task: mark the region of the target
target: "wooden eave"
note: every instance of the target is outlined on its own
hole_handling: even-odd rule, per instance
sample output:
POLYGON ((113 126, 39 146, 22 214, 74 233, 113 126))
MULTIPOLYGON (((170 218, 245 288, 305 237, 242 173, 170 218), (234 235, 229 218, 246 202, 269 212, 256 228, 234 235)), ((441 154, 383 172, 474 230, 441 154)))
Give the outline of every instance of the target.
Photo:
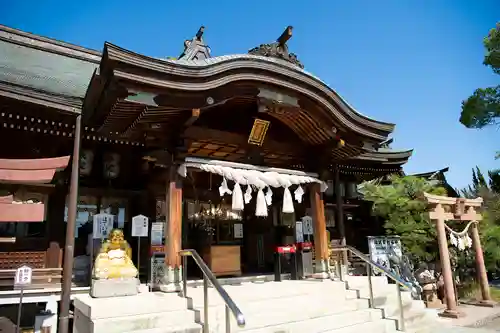
POLYGON ((268 61, 263 58, 246 56, 241 58, 221 57, 222 60, 210 62, 209 58, 205 66, 195 62, 179 62, 148 57, 123 49, 106 42, 100 67, 100 74, 105 75, 112 73, 114 78, 161 89, 171 89, 180 91, 199 92, 215 89, 221 86, 240 81, 250 81, 270 84, 291 90, 318 103, 323 111, 330 119, 329 123, 333 126, 338 122, 342 126, 370 139, 379 142, 384 141, 394 129, 394 125, 370 120, 354 111, 331 89, 318 79, 304 72, 276 62, 268 61))
POLYGON ((369 161, 376 162, 383 164, 394 165, 401 165, 407 163, 408 159, 412 156, 413 150, 408 150, 404 151, 371 151, 365 152, 354 159, 361 160, 369 162, 369 161))
POLYGON ((0 159, 0 183, 10 183, 21 184, 25 183, 30 184, 45 184, 51 182, 56 172, 66 168, 70 160, 70 156, 63 156, 65 157, 34 159, 0 159))
POLYGON ((19 101, 26 102, 41 106, 50 108, 66 114, 79 114, 81 111, 82 103, 82 99, 51 94, 31 88, 19 86, 2 82, 0 82, 0 96, 19 101))
MULTIPOLYGON (((383 177, 387 175, 394 174, 402 174, 402 169, 401 165, 384 164, 373 162, 374 163, 369 163, 358 161, 349 160, 350 163, 345 162, 337 165, 341 174, 350 177, 354 177, 360 181, 365 181, 383 177)), ((333 172, 333 165, 332 170, 333 172)))

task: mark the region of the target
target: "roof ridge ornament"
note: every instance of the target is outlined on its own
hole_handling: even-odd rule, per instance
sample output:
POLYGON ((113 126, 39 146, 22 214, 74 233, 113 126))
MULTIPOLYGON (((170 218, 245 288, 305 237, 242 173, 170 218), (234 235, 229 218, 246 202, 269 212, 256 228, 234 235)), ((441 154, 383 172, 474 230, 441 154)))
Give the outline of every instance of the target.
POLYGON ((288 26, 280 36, 276 42, 268 44, 263 44, 248 51, 248 54, 261 56, 270 57, 281 59, 289 62, 303 69, 304 65, 299 61, 296 54, 289 52, 287 42, 292 36, 293 26, 288 26))
POLYGON ((205 27, 201 26, 194 37, 190 40, 185 40, 184 45, 184 49, 183 53, 179 56, 179 60, 201 60, 211 58, 211 52, 210 48, 204 41, 203 36, 205 27))

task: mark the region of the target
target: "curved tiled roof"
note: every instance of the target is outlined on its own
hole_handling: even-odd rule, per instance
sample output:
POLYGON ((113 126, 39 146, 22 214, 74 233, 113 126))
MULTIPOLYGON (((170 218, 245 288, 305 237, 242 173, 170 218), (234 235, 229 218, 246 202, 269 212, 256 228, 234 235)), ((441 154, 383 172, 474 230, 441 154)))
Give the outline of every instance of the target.
POLYGON ((365 115, 356 109, 350 104, 336 91, 332 88, 324 81, 317 76, 293 64, 288 61, 273 57, 269 57, 247 54, 233 54, 229 55, 219 56, 197 60, 175 59, 171 59, 157 58, 160 60, 169 62, 183 66, 190 67, 190 66, 197 67, 206 67, 222 62, 241 59, 242 60, 257 60, 275 63, 289 68, 302 73, 310 77, 333 90, 343 103, 347 105, 351 110, 363 118, 370 121, 387 125, 389 127, 393 128, 395 125, 391 123, 382 122, 365 115))
POLYGON ((356 157, 356 159, 363 160, 381 162, 384 164, 405 164, 411 156, 414 150, 393 150, 389 148, 380 148, 375 151, 371 151, 367 150, 362 154, 356 157))
POLYGON ((210 58, 199 60, 178 60, 151 58, 106 42, 100 69, 102 73, 112 73, 116 78, 134 81, 136 83, 194 92, 214 89, 238 81, 248 81, 263 82, 292 90, 309 98, 320 105, 326 117, 332 118, 332 122, 349 128, 362 135, 383 142, 394 129, 394 124, 386 123, 367 118, 353 109, 331 88, 315 76, 289 63, 270 57, 251 55, 235 55, 210 58), (159 75, 142 74, 130 69, 136 67, 159 75))
POLYGON ((69 57, 3 41, 0 40, 0 81, 31 88, 52 94, 70 97, 84 98, 91 77, 98 64, 78 59, 69 57))
POLYGON ((56 104, 71 106, 72 112, 79 112, 80 107, 92 75, 100 62, 101 54, 96 51, 35 35, 0 25, 0 94, 10 97, 23 96, 23 99, 33 96, 42 100, 51 100, 56 104))
MULTIPOLYGON (((101 61, 101 53, 96 51, 35 35, 0 25, 0 83, 26 88, 51 95, 80 100, 84 98, 92 76, 101 61)), ((187 76, 215 72, 222 68, 244 68, 263 69, 286 75, 303 81, 318 88, 338 105, 334 113, 344 123, 349 122, 346 117, 385 134, 373 136, 381 140, 394 129, 394 124, 378 121, 365 116, 355 109, 343 98, 323 81, 313 74, 285 60, 277 58, 247 54, 238 54, 214 57, 196 60, 179 60, 151 58, 125 50, 111 44, 106 43, 105 51, 110 48, 145 61, 156 69, 166 65, 177 69, 176 74, 187 76)), ((320 97, 322 104, 329 104, 326 99, 320 97)), ((366 129, 358 128, 361 132, 366 133, 366 129)), ((289 84, 293 89, 298 86, 289 84)))

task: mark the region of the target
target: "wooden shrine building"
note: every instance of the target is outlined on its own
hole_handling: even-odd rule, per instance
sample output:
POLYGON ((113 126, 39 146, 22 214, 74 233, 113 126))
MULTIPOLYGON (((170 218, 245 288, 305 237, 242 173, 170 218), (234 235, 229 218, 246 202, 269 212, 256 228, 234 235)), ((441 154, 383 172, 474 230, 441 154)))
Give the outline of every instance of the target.
MULTIPOLYGON (((24 204, 36 197, 43 205, 43 215, 34 221, 23 219, 0 220, 0 270, 11 270, 22 262, 40 268, 63 268, 62 260, 48 259, 48 254, 63 250, 75 232, 74 259, 64 261, 73 266, 73 286, 88 280, 89 250, 93 215, 100 213, 114 214, 115 227, 122 228, 134 251, 134 263, 140 258, 141 279, 147 280, 151 242, 143 241, 139 252, 136 238, 131 237, 131 217, 141 214, 149 217, 151 222, 164 222, 166 283, 172 283, 182 263, 177 252, 183 248, 194 248, 201 252, 218 275, 230 275, 272 271, 275 246, 293 243, 295 222, 305 216, 313 216, 316 268, 319 274, 326 271, 328 235, 346 243, 345 210, 356 210, 357 186, 360 182, 400 171, 412 152, 389 149, 387 143, 395 125, 378 121, 361 114, 316 76, 304 70, 304 66, 288 48, 292 28, 288 27, 276 42, 260 45, 246 53, 214 57, 203 38, 203 28, 191 39, 185 41, 183 50, 178 59, 158 59, 106 43, 100 52, 0 26, 0 163, 0 206, 20 196, 24 204), (42 161, 63 159, 69 156, 72 160, 61 168, 53 163, 50 179, 28 177, 30 170, 43 168, 42 161), (66 228, 75 224, 74 231, 66 228)), ((62 281, 41 277, 40 286, 62 281)))

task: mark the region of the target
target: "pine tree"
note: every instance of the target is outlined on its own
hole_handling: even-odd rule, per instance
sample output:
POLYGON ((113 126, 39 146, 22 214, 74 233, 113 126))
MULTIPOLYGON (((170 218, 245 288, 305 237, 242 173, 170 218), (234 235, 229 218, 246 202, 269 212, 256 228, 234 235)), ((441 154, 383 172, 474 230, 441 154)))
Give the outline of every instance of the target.
POLYGON ((385 219, 384 227, 388 235, 399 235, 406 254, 416 261, 430 261, 436 259, 438 255, 435 226, 430 221, 427 212, 428 206, 422 196, 423 192, 444 195, 446 194, 446 190, 425 179, 412 176, 401 177, 395 176, 391 178, 391 185, 381 185, 370 183, 363 184, 363 192, 365 200, 373 201, 372 213, 385 219))

